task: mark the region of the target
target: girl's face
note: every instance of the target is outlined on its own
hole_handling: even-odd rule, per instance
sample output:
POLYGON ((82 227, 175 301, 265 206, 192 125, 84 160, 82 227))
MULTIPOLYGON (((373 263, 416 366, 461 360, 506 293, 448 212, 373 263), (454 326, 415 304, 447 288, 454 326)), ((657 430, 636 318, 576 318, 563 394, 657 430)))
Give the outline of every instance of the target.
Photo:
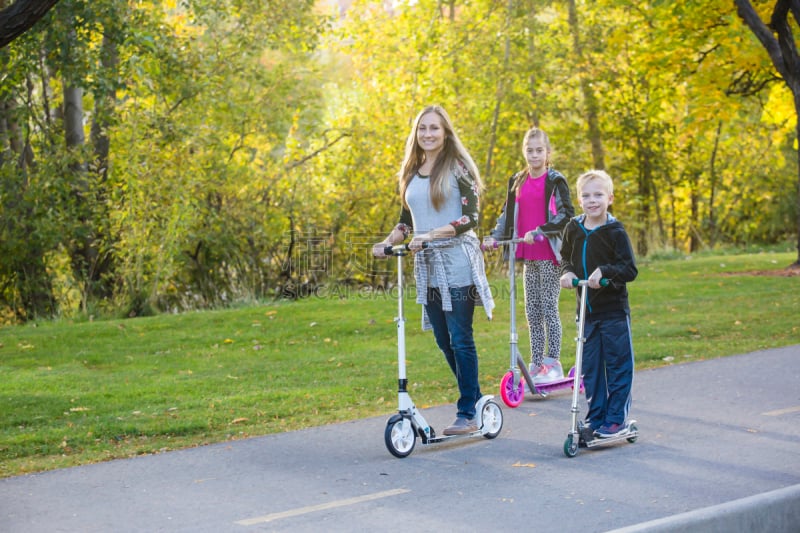
POLYGON ((445 131, 443 126, 441 117, 435 112, 429 112, 422 116, 418 124, 417 135, 417 141, 419 146, 429 155, 435 155, 443 148, 445 137, 445 131))
POLYGON ((600 179, 594 179, 585 183, 579 194, 579 202, 590 223, 596 223, 601 224, 606 222, 608 207, 613 201, 613 194, 609 194, 605 185, 600 179))
POLYGON ((538 177, 545 173, 546 169, 548 154, 548 149, 543 139, 539 136, 534 136, 529 139, 525 148, 524 153, 531 177, 538 177))

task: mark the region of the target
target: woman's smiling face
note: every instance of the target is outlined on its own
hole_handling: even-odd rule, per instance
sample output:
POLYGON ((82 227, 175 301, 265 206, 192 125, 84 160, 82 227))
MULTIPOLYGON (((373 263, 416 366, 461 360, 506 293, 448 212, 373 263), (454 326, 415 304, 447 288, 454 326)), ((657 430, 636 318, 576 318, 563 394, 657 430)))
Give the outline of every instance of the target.
POLYGON ((417 141, 419 145, 426 153, 435 154, 441 150, 444 144, 445 136, 445 130, 442 123, 441 117, 435 112, 429 112, 422 116, 418 124, 417 133, 417 141))

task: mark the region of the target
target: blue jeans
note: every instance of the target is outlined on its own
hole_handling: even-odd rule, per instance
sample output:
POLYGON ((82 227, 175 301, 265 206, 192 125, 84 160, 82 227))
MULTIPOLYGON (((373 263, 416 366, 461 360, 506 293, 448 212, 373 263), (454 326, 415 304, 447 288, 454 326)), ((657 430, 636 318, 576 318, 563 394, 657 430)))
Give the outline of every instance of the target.
POLYGON ((587 321, 584 330, 585 343, 583 349, 583 377, 588 409, 586 421, 595 430, 604 424, 625 424, 631 403, 631 393, 634 371, 634 357, 629 316, 624 318, 587 321))
POLYGON ((473 320, 476 298, 475 286, 471 285, 457 288, 450 288, 452 311, 443 311, 442 306, 441 294, 438 288, 429 288, 425 308, 432 326, 436 342, 457 380, 460 396, 457 402, 457 417, 472 419, 476 414, 475 404, 481 396, 478 371, 478 357, 473 335, 473 320))

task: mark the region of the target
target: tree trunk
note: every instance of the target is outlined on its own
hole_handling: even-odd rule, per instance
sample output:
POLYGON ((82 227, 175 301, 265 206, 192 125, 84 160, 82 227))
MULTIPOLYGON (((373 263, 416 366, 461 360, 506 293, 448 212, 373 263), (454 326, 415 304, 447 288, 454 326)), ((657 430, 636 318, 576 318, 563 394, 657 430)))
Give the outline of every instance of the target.
MULTIPOLYGON (((749 0, 734 0, 739 16, 759 40, 767 52, 773 64, 793 94, 796 114, 798 121, 796 125, 796 140, 800 143, 800 57, 792 29, 789 23, 789 15, 796 21, 800 16, 800 0, 777 0, 770 20, 769 27, 763 22, 749 0)), ((796 151, 798 159, 798 178, 796 191, 797 205, 797 258, 793 266, 800 267, 800 151, 796 151)))
POLYGON ((504 51, 503 69, 498 77, 496 84, 496 90, 495 107, 493 113, 486 163, 484 170, 483 180, 486 182, 490 176, 494 149, 496 144, 497 132, 500 111, 505 91, 505 77, 508 70, 508 66, 510 58, 510 38, 508 34, 509 24, 512 16, 514 4, 513 0, 509 0, 507 6, 507 12, 505 26, 506 33, 504 51))
POLYGON ((537 62, 536 57, 536 45, 534 35, 536 34, 535 27, 537 23, 536 19, 535 2, 529 0, 526 11, 528 19, 528 63, 530 72, 528 80, 530 94, 533 105, 526 112, 528 119, 529 127, 540 127, 540 116, 537 103, 538 93, 536 74, 537 70, 536 66, 537 62))
POLYGON ((569 12, 569 24, 573 40, 574 54, 576 58, 576 63, 579 67, 579 74, 581 89, 583 95, 586 115, 588 138, 592 148, 593 165, 595 169, 605 169, 605 156, 601 130, 599 123, 599 108, 596 97, 590 83, 589 77, 584 68, 583 48, 580 37, 581 35, 579 25, 577 9, 575 0, 569 0, 568 4, 569 12))
POLYGON ((0 151, 10 165, 16 160, 16 173, 10 176, 16 183, 3 186, 7 195, 4 207, 10 214, 5 232, 13 238, 25 242, 24 246, 17 247, 12 257, 4 257, 2 266, 12 280, 13 295, 2 295, 4 299, 9 298, 8 306, 13 309, 17 319, 23 321, 33 318, 53 316, 55 308, 52 293, 52 285, 44 260, 44 251, 37 238, 38 233, 33 225, 35 217, 30 206, 26 202, 25 197, 28 187, 27 180, 28 170, 33 159, 33 151, 23 137, 22 129, 18 123, 14 111, 15 103, 11 100, 0 101, 0 139, 2 143, 0 151))
POLYGON ((639 155, 639 174, 638 195, 641 205, 639 212, 639 228, 637 232, 638 237, 636 244, 638 256, 645 257, 649 252, 649 238, 648 229, 651 225, 650 222, 651 202, 649 201, 651 197, 652 173, 652 164, 650 150, 648 143, 650 138, 646 135, 638 135, 639 139, 638 145, 639 155))
POLYGON ((717 241, 718 236, 717 231, 718 226, 716 210, 717 174, 716 163, 722 124, 719 121, 717 127, 715 134, 714 144, 711 155, 709 173, 710 187, 708 205, 708 237, 710 245, 713 249, 717 241))
MULTIPOLYGON (((798 178, 796 191, 797 207, 797 230, 798 228, 797 242, 798 258, 792 266, 796 268, 800 268, 800 150, 796 150, 796 154, 798 170, 798 178)), ((795 108, 799 118, 796 127, 796 138, 800 141, 800 91, 795 94, 795 108)))
MULTIPOLYGON (((110 140, 108 132, 116 104, 116 93, 115 89, 119 59, 116 40, 111 33, 116 31, 113 26, 107 26, 103 37, 101 55, 101 71, 105 79, 111 81, 100 85, 94 94, 95 108, 91 126, 90 137, 94 152, 94 163, 92 167, 92 177, 96 183, 95 190, 96 219, 102 220, 108 217, 107 208, 109 160, 110 140)), ((114 287, 112 272, 114 268, 114 257, 111 251, 114 249, 113 236, 109 235, 101 228, 105 225, 95 229, 96 238, 94 244, 96 259, 91 278, 94 296, 103 299, 113 297, 114 287)))

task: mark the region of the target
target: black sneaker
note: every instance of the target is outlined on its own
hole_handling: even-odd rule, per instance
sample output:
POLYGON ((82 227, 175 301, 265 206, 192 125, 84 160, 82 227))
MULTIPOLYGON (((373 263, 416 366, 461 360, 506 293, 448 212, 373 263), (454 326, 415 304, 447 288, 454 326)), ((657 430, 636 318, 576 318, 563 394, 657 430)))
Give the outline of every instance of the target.
POLYGON ((443 430, 443 434, 447 436, 468 434, 478 430, 476 419, 468 419, 461 417, 457 417, 454 422, 443 430))
POLYGON ((579 445, 585 446, 586 443, 592 441, 594 438, 594 430, 589 426, 580 428, 579 436, 579 445))

